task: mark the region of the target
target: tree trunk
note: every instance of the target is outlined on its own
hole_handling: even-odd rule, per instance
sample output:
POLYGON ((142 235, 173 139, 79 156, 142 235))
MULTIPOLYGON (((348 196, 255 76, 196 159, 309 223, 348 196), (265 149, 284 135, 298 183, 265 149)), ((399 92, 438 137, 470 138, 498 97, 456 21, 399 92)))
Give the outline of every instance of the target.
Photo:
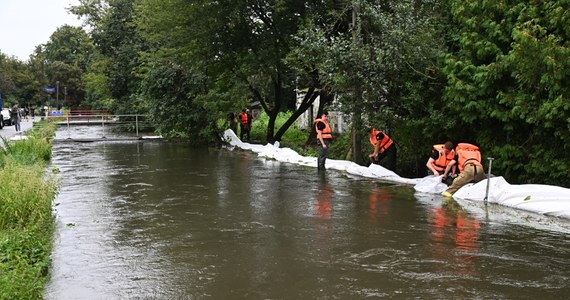
POLYGON ((360 87, 355 87, 354 100, 355 105, 354 105, 352 122, 351 131, 351 142, 353 158, 352 157, 353 162, 363 166, 364 162, 362 156, 362 145, 360 136, 359 131, 362 127, 362 110, 360 105, 358 105, 358 99, 361 99, 361 92, 360 87))
MULTIPOLYGON (((353 162, 363 166, 361 138, 360 140, 359 130, 362 126, 362 109, 360 104, 359 106, 359 102, 362 98, 362 89, 357 82, 354 87, 353 99, 352 100, 353 106, 353 110, 351 134, 351 142, 352 146, 353 162)), ((352 18, 352 22, 353 44, 355 48, 358 48, 360 44, 360 24, 359 19, 360 7, 358 2, 354 0, 353 5, 352 18)))
MULTIPOLYGON (((275 140, 280 141, 282 137, 289 128, 298 118, 300 116, 308 109, 312 107, 312 105, 317 97, 319 96, 319 92, 315 91, 315 87, 311 87, 306 94, 301 104, 287 121, 280 127, 278 131, 275 135, 275 140)), ((309 121, 312 122, 312 120, 309 121)))

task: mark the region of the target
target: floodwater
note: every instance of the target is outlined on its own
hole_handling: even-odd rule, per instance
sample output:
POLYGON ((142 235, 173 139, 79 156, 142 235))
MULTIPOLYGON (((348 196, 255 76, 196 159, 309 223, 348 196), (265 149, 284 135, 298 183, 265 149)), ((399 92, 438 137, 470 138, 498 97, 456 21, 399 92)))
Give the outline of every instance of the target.
POLYGON ((469 205, 443 199, 438 195, 415 195, 412 187, 385 183, 332 171, 319 174, 317 169, 262 159, 251 153, 221 149, 196 149, 183 144, 152 141, 132 142, 54 143, 52 166, 58 168, 61 188, 54 207, 57 223, 52 260, 51 279, 44 294, 46 299, 359 299, 367 298, 422 299, 562 299, 570 295, 570 242, 566 221, 517 213, 512 210, 495 207, 471 209, 469 205))

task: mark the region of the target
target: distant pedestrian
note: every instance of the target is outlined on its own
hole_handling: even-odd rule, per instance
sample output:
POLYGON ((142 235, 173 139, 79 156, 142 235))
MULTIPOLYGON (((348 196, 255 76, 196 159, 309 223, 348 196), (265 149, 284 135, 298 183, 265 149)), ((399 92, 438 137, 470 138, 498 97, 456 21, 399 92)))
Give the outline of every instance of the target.
POLYGON ((19 107, 19 103, 17 103, 12 107, 11 112, 11 116, 12 122, 15 126, 16 133, 21 131, 20 120, 21 122, 21 113, 19 107))

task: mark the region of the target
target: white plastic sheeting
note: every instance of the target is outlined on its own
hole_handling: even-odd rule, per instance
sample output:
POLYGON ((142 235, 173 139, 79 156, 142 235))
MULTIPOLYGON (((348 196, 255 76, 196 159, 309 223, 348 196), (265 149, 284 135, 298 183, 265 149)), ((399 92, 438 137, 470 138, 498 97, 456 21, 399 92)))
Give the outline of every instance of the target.
MULTIPOLYGON (((488 199, 488 203, 494 203, 531 212, 570 219, 570 189, 556 186, 531 184, 521 185, 511 185, 502 177, 492 177, 490 181, 488 199)), ((327 159, 326 165, 327 169, 337 170, 360 176, 379 179, 385 181, 413 185, 417 192, 429 194, 441 194, 448 187, 441 182, 441 177, 428 176, 424 178, 409 179, 401 177, 393 172, 378 165, 373 164, 368 167, 361 166, 352 162, 341 160, 327 159)), ((290 148, 280 148, 279 143, 263 145, 257 145, 243 142, 229 129, 224 132, 224 138, 230 145, 257 153, 260 157, 317 168, 317 157, 303 157, 290 148)), ((453 196, 456 199, 482 202, 486 194, 488 180, 486 179, 476 184, 468 184, 457 191, 453 196)))
MULTIPOLYGON (((245 150, 249 150, 256 153, 261 157, 272 159, 279 161, 302 165, 306 166, 317 167, 317 157, 305 157, 300 155, 295 151, 289 148, 280 148, 278 141, 274 144, 258 145, 242 142, 235 134, 232 130, 229 129, 224 132, 224 139, 231 145, 245 150)), ((342 171, 355 175, 372 178, 375 178, 390 182, 414 185, 420 181, 420 179, 410 179, 401 177, 395 173, 378 165, 371 165, 368 167, 361 166, 355 163, 343 160, 339 160, 327 159, 326 164, 327 169, 342 171)))
MULTIPOLYGON (((495 203, 506 206, 547 215, 559 217, 570 218, 570 189, 556 186, 535 184, 513 185, 509 184, 503 177, 492 177, 490 181, 488 200, 489 203, 495 203)), ((471 184, 462 188, 455 193, 453 197, 461 199, 479 201, 485 198, 487 182, 487 179, 475 184, 471 184)))

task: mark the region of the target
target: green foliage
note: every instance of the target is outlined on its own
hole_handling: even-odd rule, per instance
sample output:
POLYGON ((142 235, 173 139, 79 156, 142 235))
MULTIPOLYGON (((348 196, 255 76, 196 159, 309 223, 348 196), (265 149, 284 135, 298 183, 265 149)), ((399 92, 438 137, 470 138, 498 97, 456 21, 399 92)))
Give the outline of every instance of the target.
POLYGON ((144 34, 151 42, 162 45, 156 55, 163 55, 187 69, 199 70, 205 77, 205 91, 196 98, 206 108, 221 107, 211 103, 224 103, 229 104, 215 111, 222 111, 224 116, 228 112, 238 110, 248 105, 251 100, 260 102, 269 117, 266 140, 275 140, 275 128, 273 124, 278 113, 288 107, 292 107, 295 99, 293 91, 296 78, 282 62, 290 48, 292 35, 307 15, 307 2, 302 0, 284 1, 208 1, 204 0, 194 1, 189 6, 186 1, 176 0, 173 1, 145 1, 136 6, 139 13, 138 23, 144 34))
MULTIPOLYGON (((285 147, 290 148, 302 155, 307 156, 317 156, 316 147, 307 147, 305 144, 309 133, 294 126, 292 126, 287 130, 280 143, 280 147, 285 147)), ((267 143, 266 139, 266 132, 269 121, 269 118, 266 113, 262 112, 260 116, 254 119, 250 135, 252 142, 263 143, 267 143)), ((275 126, 276 128, 280 127, 291 118, 292 112, 278 113, 278 115, 275 121, 275 126)), ((221 126, 227 126, 227 121, 220 121, 217 123, 221 126)))
POLYGON ((27 162, 19 162, 19 157, 15 157, 6 160, 2 170, 3 176, 5 180, 0 188, 1 205, 0 218, 0 229, 17 228, 28 228, 51 218, 51 212, 50 207, 54 194, 54 183, 45 181, 43 177, 44 164, 30 164, 27 162))
MULTIPOLYGON (((4 141, 7 147, 0 152, 0 171, 2 175, 2 183, 0 187, 0 299, 40 299, 46 283, 50 259, 54 224, 51 204, 56 192, 56 181, 51 177, 46 177, 45 170, 46 163, 49 158, 46 148, 55 130, 55 124, 46 124, 29 132, 28 139, 14 142, 4 141)), ((51 155, 51 146, 48 151, 51 155)))
POLYGON ((141 69, 145 66, 140 54, 148 49, 148 44, 140 35, 134 20, 135 16, 134 5, 136 1, 128 0, 116 0, 102 1, 80 0, 78 5, 71 8, 71 12, 85 18, 87 23, 91 26, 90 34, 97 50, 102 55, 95 60, 102 63, 92 73, 105 75, 107 81, 103 82, 100 78, 90 78, 92 84, 97 84, 95 91, 88 91, 91 97, 96 96, 95 92, 102 95, 102 99, 93 99, 101 101, 94 105, 101 106, 114 103, 112 110, 117 113, 147 113, 145 101, 138 96, 142 76, 141 69), (116 102, 108 101, 107 91, 116 102))
POLYGON ((150 102, 150 117, 160 133, 169 137, 188 137, 192 143, 201 144, 207 143, 213 139, 215 130, 214 126, 216 118, 196 102, 196 94, 200 92, 200 77, 188 72, 178 65, 175 65, 169 62, 157 62, 150 70, 142 84, 144 95, 150 102))
POLYGON ((497 158, 495 171, 499 174, 504 174, 508 181, 517 183, 538 182, 567 186, 570 181, 570 151, 570 92, 568 68, 570 63, 569 38, 570 21, 568 14, 570 3, 566 1, 545 1, 520 3, 513 5, 508 1, 486 1, 479 5, 474 5, 474 1, 451 1, 451 11, 457 30, 452 37, 458 50, 445 56, 443 71, 446 73, 448 84, 445 91, 446 108, 455 119, 458 138, 478 143, 485 154, 497 158))
MULTIPOLYGON (((284 135, 281 142, 281 146, 285 147, 298 148, 306 142, 308 134, 304 131, 299 129, 295 126, 289 128, 284 135)), ((253 140, 266 142, 266 133, 267 127, 269 123, 269 119, 268 115, 263 111, 260 116, 254 120, 252 124, 251 137, 253 140)), ((275 120, 275 128, 279 128, 292 116, 292 112, 283 112, 278 114, 275 120)))
POLYGON ((88 72, 83 77, 86 93, 86 99, 81 104, 82 108, 113 111, 113 108, 116 107, 116 100, 112 98, 107 77, 105 73, 108 64, 110 63, 108 59, 100 58, 91 64, 88 72))
MULTIPOLYGON (((376 1, 354 1, 341 3, 330 8, 328 14, 323 14, 324 19, 329 22, 309 22, 302 27, 296 35, 296 46, 287 57, 287 61, 294 70, 308 78, 317 72, 324 89, 334 94, 338 104, 335 108, 351 117, 353 130, 360 131, 369 126, 393 129, 404 122, 419 120, 424 120, 415 130, 426 130, 426 123, 435 124, 429 127, 437 127, 442 121, 443 117, 438 118, 436 124, 427 119, 433 115, 440 115, 440 105, 439 100, 442 80, 437 68, 437 59, 444 50, 443 25, 440 25, 443 6, 440 1, 384 1, 380 4, 376 1)), ((367 162, 367 139, 361 140, 360 135, 355 135, 351 145, 354 161, 367 162)))
POLYGON ((0 53, 0 92, 4 103, 4 107, 9 107, 18 102, 20 102, 21 106, 33 105, 39 98, 39 92, 42 86, 40 82, 37 80, 36 75, 29 67, 26 63, 20 61, 14 57, 8 57, 0 53))
MULTIPOLYGON (((335 136, 328 152, 327 156, 332 159, 349 160, 350 155, 352 150, 351 141, 351 136, 350 132, 346 132, 338 136, 335 136)), ((362 153, 363 158, 365 153, 362 153)), ((364 152, 364 147, 363 150, 364 152)))
POLYGON ((53 222, 46 223, 44 228, 37 227, 33 229, 13 230, 0 230, 0 299, 41 299, 44 287, 48 280, 47 274, 50 264, 49 254, 51 253, 51 238, 53 230, 53 222))
POLYGON ((42 121, 35 129, 27 132, 28 139, 24 139, 11 142, 7 140, 3 140, 5 148, 0 148, 1 158, 4 159, 13 159, 20 164, 32 165, 37 164, 42 164, 50 160, 52 152, 51 139, 55 132, 56 125, 47 121, 42 121))
POLYGON ((48 63, 59 62, 64 64, 77 67, 84 72, 88 69, 95 53, 95 46, 89 35, 82 28, 64 25, 56 29, 56 30, 51 36, 49 41, 41 47, 40 55, 46 59, 48 63))
MULTIPOLYGON (((42 83, 41 86, 36 89, 35 93, 40 94, 43 88, 47 86, 57 88, 57 82, 59 82, 59 92, 52 96, 50 105, 60 105, 75 108, 79 107, 85 97, 85 87, 83 76, 87 71, 96 54, 95 47, 90 37, 82 28, 65 25, 60 27, 50 36, 50 40, 45 44, 38 46, 31 58, 29 66, 33 71, 38 81, 42 83), (59 103, 55 102, 59 97, 59 103)), ((44 98, 39 101, 34 104, 44 103, 44 98)), ((46 96, 44 92, 42 98, 46 96)))

